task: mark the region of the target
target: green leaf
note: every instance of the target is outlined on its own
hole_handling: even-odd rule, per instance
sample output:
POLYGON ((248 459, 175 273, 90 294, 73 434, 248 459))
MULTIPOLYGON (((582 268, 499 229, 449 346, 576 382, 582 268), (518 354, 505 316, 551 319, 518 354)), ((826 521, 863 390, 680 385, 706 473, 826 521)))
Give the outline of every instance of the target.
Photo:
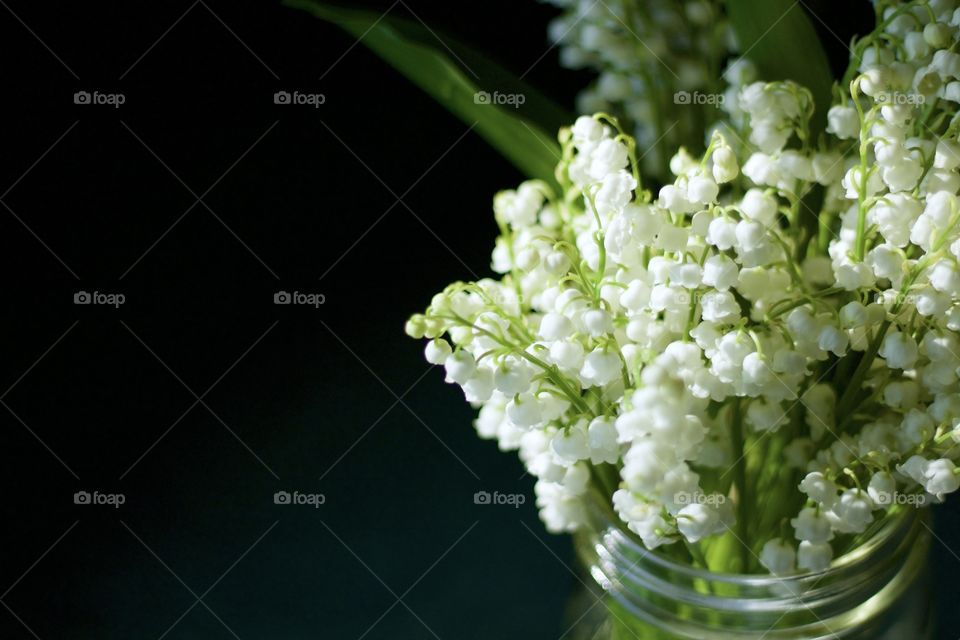
POLYGON ((811 122, 811 133, 814 140, 824 128, 830 103, 833 78, 828 59, 814 28, 801 3, 795 0, 726 0, 726 6, 740 49, 746 57, 756 64, 763 79, 769 81, 792 80, 806 87, 812 92, 817 107, 811 122))
POLYGON ((482 137, 529 177, 541 179, 555 186, 554 169, 562 154, 555 133, 561 126, 572 124, 573 117, 534 89, 481 54, 445 35, 440 36, 423 24, 367 11, 341 8, 312 0, 285 0, 285 4, 308 11, 317 17, 337 25, 352 35, 467 124, 472 125, 482 137), (523 96, 521 107, 478 102, 476 98, 482 92, 492 95, 494 91, 504 95, 523 96))

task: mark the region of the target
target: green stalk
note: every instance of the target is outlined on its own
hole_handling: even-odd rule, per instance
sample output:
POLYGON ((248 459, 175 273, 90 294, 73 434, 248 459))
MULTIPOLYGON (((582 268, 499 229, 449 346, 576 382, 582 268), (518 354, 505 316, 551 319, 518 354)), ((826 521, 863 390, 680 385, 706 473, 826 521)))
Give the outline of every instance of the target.
POLYGON ((734 482, 737 488, 737 521, 736 525, 741 542, 740 548, 741 564, 745 572, 749 564, 749 552, 747 536, 747 530, 749 519, 749 503, 747 499, 746 459, 745 443, 743 433, 743 424, 740 399, 735 397, 731 409, 731 429, 733 454, 740 456, 734 467, 734 482))
POLYGON ((850 379, 843 394, 837 404, 836 418, 842 421, 855 406, 854 402, 865 378, 874 361, 891 322, 888 318, 881 324, 850 379))
POLYGON ((709 567, 706 558, 701 549, 699 543, 691 543, 684 538, 684 542, 690 554, 694 561, 694 566, 698 565, 705 570, 709 572, 709 567))

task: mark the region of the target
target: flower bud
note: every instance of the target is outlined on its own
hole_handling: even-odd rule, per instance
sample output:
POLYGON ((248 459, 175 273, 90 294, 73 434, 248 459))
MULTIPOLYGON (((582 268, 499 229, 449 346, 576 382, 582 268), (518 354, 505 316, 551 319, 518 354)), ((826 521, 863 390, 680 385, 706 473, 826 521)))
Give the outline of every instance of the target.
POLYGON ((416 339, 423 338, 426 330, 426 324, 424 316, 418 314, 411 317, 405 324, 404 330, 408 336, 416 339))
POLYGON ((448 356, 452 353, 452 349, 447 341, 441 338, 437 338, 427 343, 425 350, 425 357, 428 362, 435 365, 444 364, 448 356))
POLYGON ((773 539, 764 544, 760 556, 760 561, 772 574, 779 575, 787 574, 793 571, 795 567, 796 553, 794 549, 787 541, 780 539, 773 539))
POLYGON ((735 153, 730 147, 724 146, 720 146, 713 151, 712 158, 713 163, 712 170, 712 174, 716 183, 721 184, 729 182, 736 178, 739 173, 739 169, 735 153))
POLYGON ((797 553, 797 564, 800 569, 816 572, 824 571, 829 568, 833 555, 833 551, 832 546, 828 543, 816 544, 805 540, 800 542, 797 553))

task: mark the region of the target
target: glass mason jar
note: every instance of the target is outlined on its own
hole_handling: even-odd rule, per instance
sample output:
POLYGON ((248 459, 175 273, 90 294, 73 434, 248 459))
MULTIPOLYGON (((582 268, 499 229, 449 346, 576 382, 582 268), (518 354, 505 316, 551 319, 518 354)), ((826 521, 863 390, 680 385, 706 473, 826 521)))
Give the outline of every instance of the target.
POLYGON ((599 517, 595 526, 576 535, 575 546, 581 564, 587 573, 583 581, 590 586, 570 602, 571 627, 566 638, 573 640, 788 640, 841 638, 845 640, 923 640, 931 636, 931 597, 927 562, 930 545, 927 510, 908 509, 893 516, 864 545, 835 559, 828 570, 782 577, 713 573, 676 562, 655 551, 649 551, 607 518, 599 517))

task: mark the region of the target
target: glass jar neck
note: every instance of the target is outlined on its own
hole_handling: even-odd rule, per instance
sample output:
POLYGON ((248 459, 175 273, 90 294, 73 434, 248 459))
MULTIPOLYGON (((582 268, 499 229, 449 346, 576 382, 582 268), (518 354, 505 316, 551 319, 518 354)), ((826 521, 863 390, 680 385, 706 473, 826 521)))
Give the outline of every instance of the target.
MULTIPOLYGON (((775 640, 810 638, 917 638, 915 631, 893 636, 891 612, 901 608, 925 568, 930 540, 926 511, 907 510, 893 516, 864 544, 839 558, 826 571, 783 577, 714 573, 678 563, 656 551, 649 550, 599 513, 596 525, 579 537, 578 551, 591 576, 624 615, 633 618, 639 628, 657 630, 656 638, 711 640, 753 638, 775 640)), ((896 624, 915 625, 923 622, 904 620, 902 611, 896 624)))

